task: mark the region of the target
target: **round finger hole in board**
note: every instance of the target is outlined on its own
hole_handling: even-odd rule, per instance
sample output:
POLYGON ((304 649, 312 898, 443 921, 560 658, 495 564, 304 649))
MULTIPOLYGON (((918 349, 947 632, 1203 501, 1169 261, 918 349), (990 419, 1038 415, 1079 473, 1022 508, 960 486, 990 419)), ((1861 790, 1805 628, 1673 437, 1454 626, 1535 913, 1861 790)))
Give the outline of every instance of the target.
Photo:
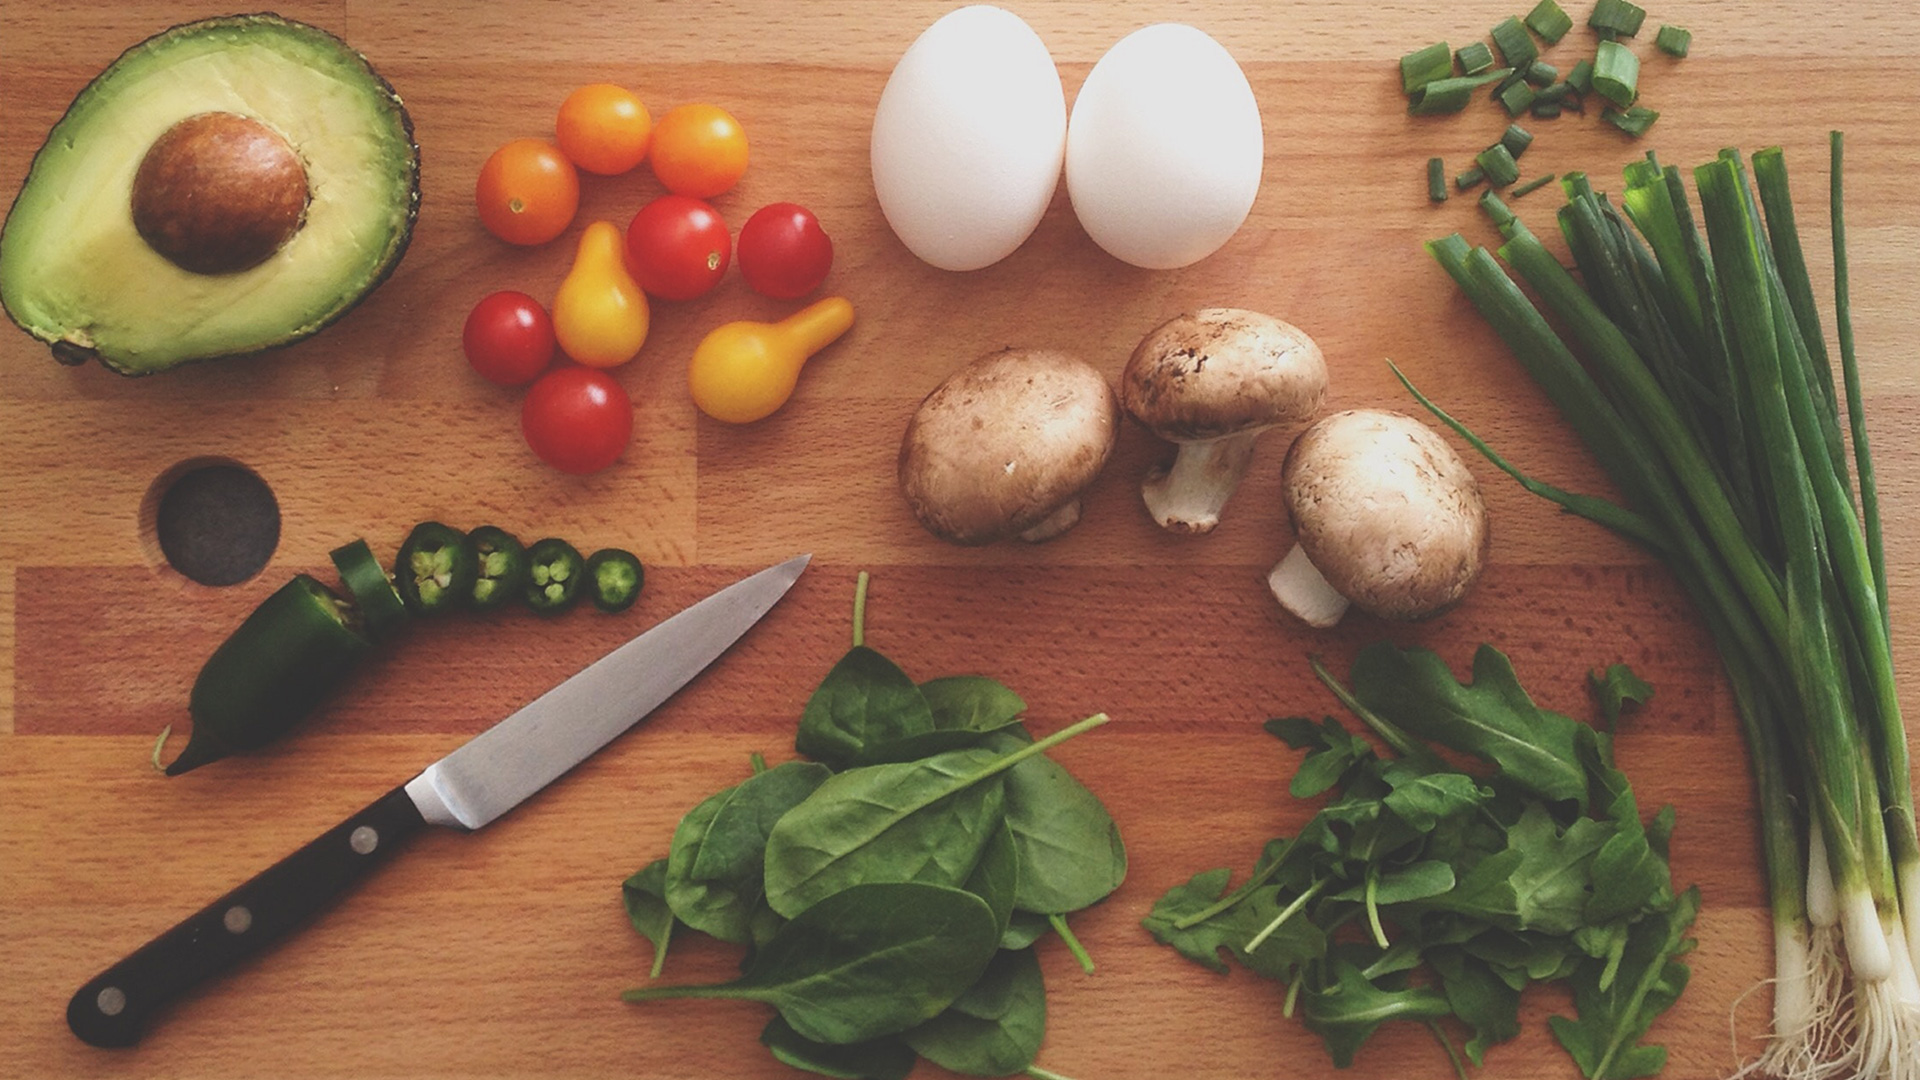
POLYGON ((277 547, 280 534, 280 511, 272 490, 260 476, 242 464, 228 459, 200 458, 181 462, 161 474, 150 487, 142 509, 142 532, 163 561, 191 581, 210 586, 228 586, 248 580, 265 567, 277 547))

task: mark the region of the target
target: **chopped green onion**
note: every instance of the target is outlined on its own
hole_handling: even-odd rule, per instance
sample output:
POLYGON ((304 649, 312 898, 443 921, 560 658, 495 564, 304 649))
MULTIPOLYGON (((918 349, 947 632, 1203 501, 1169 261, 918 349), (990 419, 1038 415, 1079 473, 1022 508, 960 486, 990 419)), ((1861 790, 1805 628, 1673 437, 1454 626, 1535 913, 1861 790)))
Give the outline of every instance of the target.
POLYGON ((1676 57, 1685 57, 1689 54, 1691 36, 1690 31, 1682 27, 1671 25, 1662 25, 1658 30, 1655 41, 1656 47, 1662 51, 1676 57))
POLYGON ((1642 136, 1659 117, 1660 112, 1637 105, 1625 110, 1609 108, 1604 113, 1604 118, 1626 133, 1636 138, 1642 136))
POLYGON ((1448 197, 1447 180, 1443 159, 1439 157, 1431 157, 1427 164, 1427 184, 1430 201, 1437 203, 1446 201, 1448 197))
POLYGON ((1565 82, 1559 82, 1540 88, 1536 91, 1536 102, 1561 103, 1572 91, 1571 86, 1565 82))
POLYGON ((1482 42, 1474 42, 1456 51, 1455 59, 1465 75, 1476 75, 1494 68, 1495 60, 1491 47, 1482 42))
POLYGON ((1510 16, 1491 29, 1491 36, 1506 65, 1523 70, 1539 56, 1538 49, 1531 35, 1519 18, 1510 16))
POLYGON ((1456 176, 1454 182, 1457 189, 1465 191, 1481 183, 1485 177, 1484 172, 1478 167, 1473 167, 1456 176))
POLYGON ((1511 69, 1500 68, 1477 75, 1442 79, 1427 83, 1412 95, 1409 105, 1409 112, 1416 115, 1431 115, 1458 112, 1466 107, 1474 90, 1484 85, 1505 79, 1512 73, 1511 69))
POLYGON ((1631 37, 1636 35, 1645 18, 1645 10, 1627 0, 1598 0, 1586 24, 1601 34, 1607 40, 1612 40, 1614 36, 1631 37))
POLYGON ((1631 50, 1613 41, 1604 41, 1599 44, 1593 67, 1592 84, 1595 91, 1618 107, 1625 109, 1632 105, 1637 98, 1638 58, 1631 50))
POLYGON ((1446 42, 1439 42, 1403 56, 1400 61, 1403 90, 1408 94, 1412 94, 1429 83, 1448 78, 1452 72, 1452 51, 1446 42))
POLYGON ((1490 184, 1494 187, 1504 187, 1518 180, 1519 171, 1513 155, 1505 144, 1497 143, 1478 154, 1475 160, 1490 184))
POLYGON ((1557 44, 1573 24, 1572 18, 1553 0, 1541 0, 1525 19, 1525 24, 1550 44, 1557 44))
POLYGON ((1533 136, 1516 123, 1510 124, 1500 139, 1500 145, 1505 146, 1511 155, 1516 159, 1524 152, 1533 140, 1533 136))
POLYGON ((1537 59, 1528 66, 1525 75, 1525 80, 1537 87, 1545 87, 1555 83, 1559 74, 1557 67, 1537 59))
POLYGON ((1551 182, 1556 178, 1555 174, 1549 173, 1528 181, 1514 188, 1508 195, 1512 198, 1519 198, 1551 182))
POLYGON ((1563 107, 1558 101, 1538 100, 1531 107, 1531 116, 1542 119, 1553 119, 1559 117, 1563 111, 1563 107))
POLYGON ((1530 85, 1522 81, 1513 83, 1499 94, 1499 98, 1510 116, 1517 116, 1531 107, 1537 95, 1535 89, 1530 85))
POLYGON ((1583 59, 1576 63, 1569 73, 1566 82, 1577 93, 1584 94, 1590 91, 1594 67, 1591 60, 1583 59))

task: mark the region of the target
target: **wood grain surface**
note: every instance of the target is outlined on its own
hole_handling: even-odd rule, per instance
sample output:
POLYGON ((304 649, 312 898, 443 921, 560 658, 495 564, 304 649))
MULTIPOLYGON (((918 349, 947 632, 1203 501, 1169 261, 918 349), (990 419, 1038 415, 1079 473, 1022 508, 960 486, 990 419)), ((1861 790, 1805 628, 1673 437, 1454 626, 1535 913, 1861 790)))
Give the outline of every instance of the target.
MULTIPOLYGON (((960 276, 923 266, 887 230, 868 181, 867 127, 892 63, 947 2, 557 4, 507 0, 472 5, 332 1, 281 5, 364 51, 407 100, 422 150, 424 199, 412 248, 394 277, 340 324, 295 348, 136 380, 57 365, 23 333, 0 332, 0 1077, 771 1077, 790 1075, 758 1046, 759 1008, 725 1003, 622 1004, 651 957, 620 911, 619 881, 662 852, 681 812, 744 773, 752 750, 782 760, 808 691, 844 647, 854 572, 873 570, 868 639, 920 677, 979 670, 1018 689, 1043 731, 1101 709, 1117 721, 1058 752, 1113 808, 1132 856, 1127 885, 1075 922, 1099 969, 1087 977, 1052 943, 1041 951, 1052 1000, 1042 1065, 1076 1078, 1331 1076, 1318 1040, 1280 1016, 1281 989, 1242 973, 1220 978, 1153 944, 1137 923, 1164 889, 1205 867, 1248 865, 1265 839, 1308 816, 1283 790, 1295 756, 1258 730, 1265 717, 1334 709, 1305 666, 1315 652, 1340 669, 1369 640, 1428 644, 1461 669, 1479 641, 1505 648, 1539 701, 1585 717, 1587 668, 1627 660, 1659 690, 1619 745, 1644 806, 1678 805, 1673 874, 1704 891, 1692 987, 1655 1029, 1676 1080, 1726 1075, 1765 1024, 1770 950, 1746 763, 1711 644, 1667 574, 1637 549, 1529 498, 1474 459, 1495 516, 1491 567, 1466 604, 1432 624, 1390 627, 1360 616, 1316 634, 1281 615, 1260 582, 1290 540, 1275 490, 1286 434, 1270 435, 1218 533, 1201 540, 1161 534, 1139 506, 1137 477, 1163 450, 1129 424, 1077 530, 1041 547, 948 548, 918 529, 894 490, 893 455, 912 405, 960 363, 1005 344, 1075 349, 1116 378, 1135 340, 1172 314, 1205 304, 1262 308, 1309 329, 1331 361, 1331 406, 1414 407, 1388 376, 1388 357, 1519 464, 1560 485, 1604 491, 1597 467, 1418 245, 1455 228, 1489 239, 1468 197, 1428 206, 1422 165, 1433 154, 1461 166, 1507 122, 1491 105, 1433 121, 1406 117, 1394 61, 1433 39, 1463 44, 1526 3, 1032 1, 1018 7, 1052 49, 1070 97, 1108 44, 1149 21, 1189 21, 1213 33, 1246 67, 1266 125, 1266 179, 1249 221, 1221 252, 1183 271, 1143 272, 1109 259, 1078 228, 1062 188, 1036 234, 1004 263, 960 276), (811 206, 837 245, 829 289, 853 299, 859 324, 808 366, 792 404, 763 424, 733 429, 697 415, 681 374, 694 342, 718 322, 784 314, 733 276, 705 300, 659 305, 641 359, 617 372, 638 406, 635 443, 613 469, 579 480, 541 467, 517 435, 518 397, 471 376, 457 339, 472 302, 496 288, 552 295, 585 222, 626 219, 659 190, 648 173, 588 181, 575 228, 540 250, 509 249, 478 227, 470 195, 481 161, 509 137, 546 135, 567 91, 603 79, 631 86, 654 110, 711 99, 738 115, 752 139, 752 168, 717 204, 733 225, 775 199, 811 206), (66 997, 94 973, 624 639, 732 578, 801 550, 817 561, 790 597, 711 672, 644 725, 482 834, 435 834, 306 932, 188 1001, 130 1052, 91 1050, 64 1028, 66 997), (386 553, 426 518, 632 548, 650 564, 647 596, 626 616, 466 618, 417 628, 367 667, 307 728, 269 750, 167 781, 145 764, 156 730, 179 721, 200 662, 257 601, 356 535, 386 553), (196 587, 165 566, 148 528, 154 479, 196 457, 241 461, 273 485, 284 520, 267 570, 233 588, 196 587)), ((1659 0, 1642 37, 1644 98, 1664 115, 1640 144, 1589 117, 1538 122, 1524 173, 1584 169, 1604 179, 1649 148, 1689 165, 1728 145, 1787 147, 1816 282, 1828 280, 1825 132, 1847 129, 1854 314, 1883 492, 1898 668, 1919 669, 1920 423, 1920 206, 1912 34, 1920 4, 1659 0), (1681 62, 1650 53, 1659 21, 1691 27, 1695 54, 1681 62)), ((75 93, 122 49, 171 24, 221 12, 162 2, 104 5, 0 1, 0 197, 11 199, 35 149, 75 93)), ((1487 1077, 1576 1076, 1544 1027, 1564 992, 1532 995, 1520 1039, 1489 1054, 1487 1077)), ((1347 1076, 1447 1076, 1428 1034, 1383 1032, 1347 1076)), ((675 978, 720 978, 736 954, 686 934, 668 963, 675 978)), ((1581 28, 1548 57, 1569 62, 1591 43, 1581 28)), ((1550 192, 1518 204, 1544 221, 1550 192)))

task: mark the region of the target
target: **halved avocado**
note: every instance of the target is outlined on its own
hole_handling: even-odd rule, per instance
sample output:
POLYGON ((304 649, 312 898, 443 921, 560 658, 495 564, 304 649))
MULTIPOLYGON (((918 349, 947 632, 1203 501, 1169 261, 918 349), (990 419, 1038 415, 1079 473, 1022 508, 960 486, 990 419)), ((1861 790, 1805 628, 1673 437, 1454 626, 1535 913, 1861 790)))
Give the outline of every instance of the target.
POLYGON ((342 315, 393 271, 409 241, 419 202, 418 154, 409 117, 399 97, 358 52, 316 27, 262 14, 217 18, 175 27, 129 49, 79 94, 41 147, 0 233, 0 300, 12 320, 69 364, 94 359, 123 374, 148 374, 196 360, 246 354, 304 339, 342 315))

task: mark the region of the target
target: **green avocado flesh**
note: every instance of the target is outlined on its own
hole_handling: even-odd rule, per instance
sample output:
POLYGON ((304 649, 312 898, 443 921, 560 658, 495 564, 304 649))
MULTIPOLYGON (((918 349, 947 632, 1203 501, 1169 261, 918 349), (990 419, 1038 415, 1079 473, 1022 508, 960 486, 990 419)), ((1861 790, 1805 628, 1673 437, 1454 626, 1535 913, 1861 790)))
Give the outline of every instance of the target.
POLYGON ((0 299, 12 320, 68 363, 94 358, 123 374, 147 374, 195 360, 251 353, 306 337, 336 319, 389 275, 406 248, 418 207, 418 154, 409 117, 399 98, 359 54, 325 31, 272 16, 252 15, 208 20, 174 28, 129 49, 79 94, 43 144, 0 233, 0 299), (149 148, 178 121, 212 111, 255 119, 282 137, 305 166, 309 200, 299 229, 264 261, 238 272, 205 274, 184 270, 150 247, 133 225, 133 180, 149 148))

